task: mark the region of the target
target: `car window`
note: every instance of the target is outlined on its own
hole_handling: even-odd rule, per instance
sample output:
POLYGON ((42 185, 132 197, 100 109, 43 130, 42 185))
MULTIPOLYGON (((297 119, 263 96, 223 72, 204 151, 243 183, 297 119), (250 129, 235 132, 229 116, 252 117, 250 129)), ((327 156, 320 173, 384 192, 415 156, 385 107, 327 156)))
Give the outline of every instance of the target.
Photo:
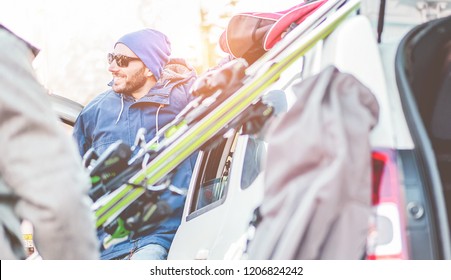
POLYGON ((194 191, 194 195, 190 209, 190 213, 203 209, 208 206, 213 207, 220 205, 227 191, 227 187, 232 159, 236 146, 238 135, 234 135, 236 136, 219 140, 220 142, 215 145, 215 147, 206 152, 204 151, 200 156, 202 157, 194 191))
POLYGON ((260 173, 262 170, 262 161, 266 154, 266 143, 262 139, 251 136, 249 136, 247 142, 245 154, 243 164, 241 176, 241 189, 245 189, 248 188, 260 173))
POLYGON ((211 150, 202 152, 199 157, 201 157, 199 170, 194 187, 193 198, 189 207, 189 215, 197 216, 210 210, 222 204, 226 197, 229 186, 231 168, 236 165, 242 172, 236 172, 234 176, 241 176, 240 181, 240 189, 247 189, 262 171, 261 164, 266 152, 266 146, 264 141, 247 135, 244 136, 236 135, 227 139, 223 139, 211 150), (244 156, 239 157, 236 155, 238 140, 241 136, 245 141, 245 145, 244 156))

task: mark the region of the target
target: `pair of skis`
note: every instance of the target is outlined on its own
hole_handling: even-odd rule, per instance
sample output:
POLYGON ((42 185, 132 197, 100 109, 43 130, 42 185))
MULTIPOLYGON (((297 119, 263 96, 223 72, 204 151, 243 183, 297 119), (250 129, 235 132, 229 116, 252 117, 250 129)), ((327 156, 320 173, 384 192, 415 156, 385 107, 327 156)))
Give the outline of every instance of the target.
MULTIPOLYGON (((291 31, 277 44, 248 68, 244 60, 236 59, 225 67, 233 81, 232 88, 224 88, 214 86, 215 75, 210 76, 212 82, 209 86, 210 91, 203 92, 205 84, 193 92, 198 95, 172 122, 164 127, 155 138, 148 143, 143 143, 135 146, 140 149, 137 155, 128 162, 128 166, 122 174, 117 175, 122 181, 115 180, 114 186, 102 186, 102 191, 92 207, 95 212, 97 228, 104 228, 116 221, 123 212, 145 194, 153 191, 157 192, 168 186, 168 175, 183 161, 217 137, 223 136, 228 130, 237 129, 257 114, 264 118, 271 114, 271 105, 261 106, 262 97, 271 85, 278 80, 282 72, 303 55, 319 41, 325 38, 349 15, 357 10, 361 4, 359 0, 332 0, 326 2, 304 21, 291 31)), ((224 73, 217 73, 224 78, 224 73)))

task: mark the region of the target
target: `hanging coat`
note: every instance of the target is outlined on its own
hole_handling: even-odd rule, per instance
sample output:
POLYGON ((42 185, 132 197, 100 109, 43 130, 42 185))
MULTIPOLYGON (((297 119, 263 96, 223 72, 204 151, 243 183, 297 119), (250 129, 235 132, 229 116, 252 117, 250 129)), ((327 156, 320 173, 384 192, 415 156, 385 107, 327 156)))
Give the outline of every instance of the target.
POLYGON ((375 96, 352 75, 342 73, 332 65, 319 74, 293 85, 293 90, 297 96, 297 100, 287 113, 282 115, 271 124, 268 134, 268 150, 266 162, 264 199, 259 209, 262 218, 248 247, 248 259, 361 259, 364 255, 371 208, 371 150, 369 140, 370 132, 377 122, 379 107, 375 96))

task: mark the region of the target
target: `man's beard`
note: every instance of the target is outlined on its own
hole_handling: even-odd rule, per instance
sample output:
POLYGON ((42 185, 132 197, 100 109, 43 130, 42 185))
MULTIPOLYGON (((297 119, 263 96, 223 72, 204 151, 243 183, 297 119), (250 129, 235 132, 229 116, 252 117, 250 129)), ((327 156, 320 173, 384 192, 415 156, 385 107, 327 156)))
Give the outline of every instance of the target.
POLYGON ((113 88, 116 92, 131 96, 132 94, 136 92, 142 87, 145 85, 146 81, 145 74, 144 76, 145 69, 143 66, 141 69, 136 72, 131 76, 129 80, 126 81, 124 86, 120 88, 113 88))

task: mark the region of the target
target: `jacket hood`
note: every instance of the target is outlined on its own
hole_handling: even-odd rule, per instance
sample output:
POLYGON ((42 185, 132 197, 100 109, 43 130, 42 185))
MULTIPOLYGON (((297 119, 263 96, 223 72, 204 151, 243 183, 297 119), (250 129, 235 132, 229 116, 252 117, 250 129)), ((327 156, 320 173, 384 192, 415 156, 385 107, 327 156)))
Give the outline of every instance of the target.
POLYGON ((163 70, 160 78, 157 82, 166 85, 171 83, 177 84, 196 77, 197 75, 195 70, 192 66, 188 65, 184 59, 180 58, 171 58, 163 70))

